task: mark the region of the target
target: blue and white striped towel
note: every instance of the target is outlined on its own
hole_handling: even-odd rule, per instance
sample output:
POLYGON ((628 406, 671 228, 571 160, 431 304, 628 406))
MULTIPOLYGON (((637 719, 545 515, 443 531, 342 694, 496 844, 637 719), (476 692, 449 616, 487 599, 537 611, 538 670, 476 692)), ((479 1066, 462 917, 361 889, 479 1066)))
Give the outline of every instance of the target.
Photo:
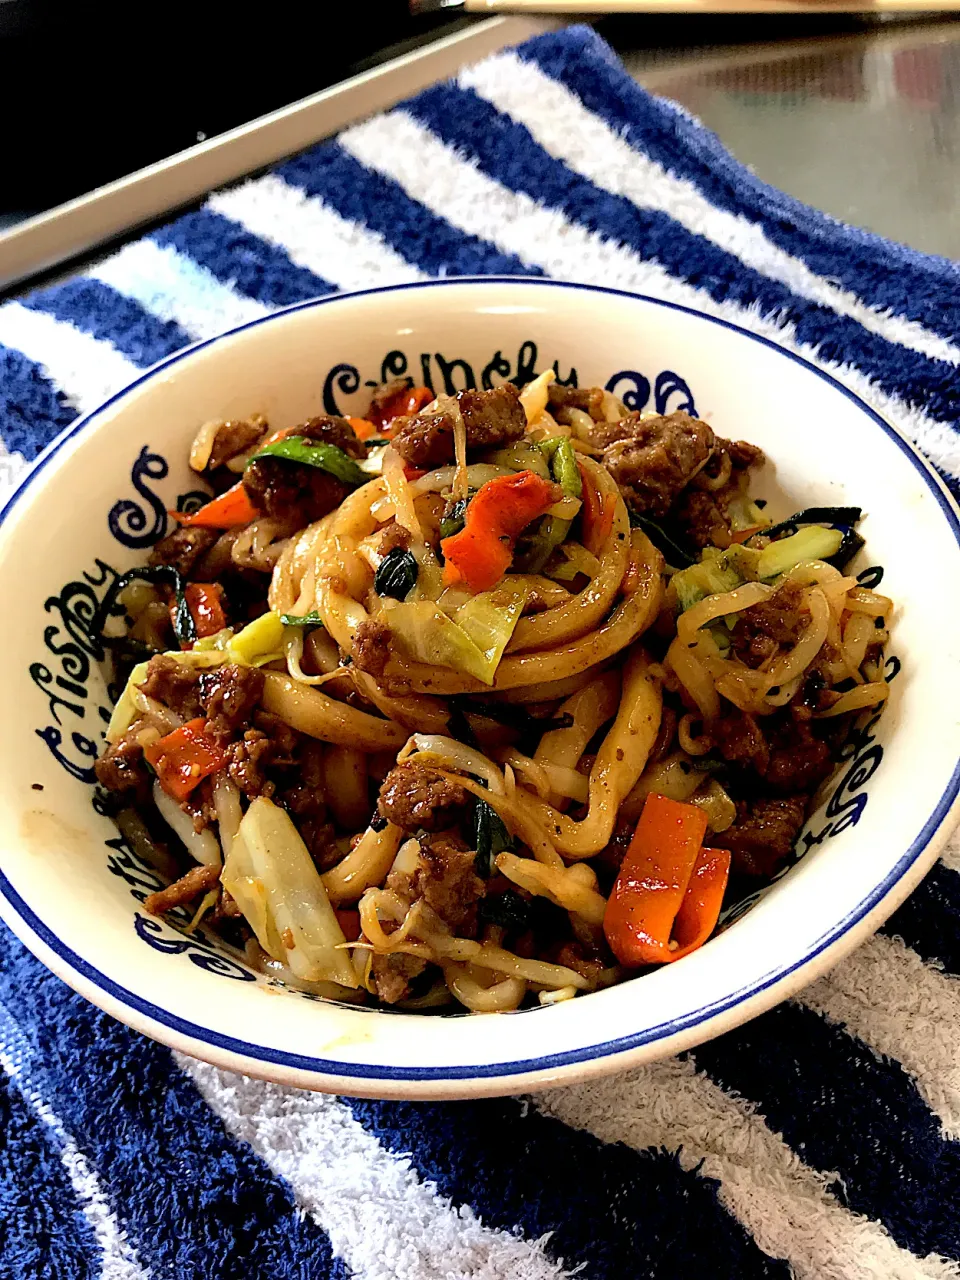
MULTIPOLYGON (((75 996, 4 932, 0 974, 0 1276, 19 1280, 261 1277, 273 1280, 525 1280, 799 1276, 803 1280, 960 1280, 960 846, 955 846, 883 931, 801 997, 691 1054, 600 1083, 522 1099, 436 1105, 341 1100, 264 1085, 179 1057, 126 1029, 75 996)), ((6 486, 77 415, 180 346, 312 295, 445 274, 518 273, 616 285, 685 302, 769 336, 837 374, 920 444, 957 492, 960 482, 960 268, 843 226, 759 184, 682 110, 642 93, 591 32, 572 28, 499 55, 247 183, 216 194, 203 207, 125 248, 83 276, 0 307, 0 465, 6 486)))

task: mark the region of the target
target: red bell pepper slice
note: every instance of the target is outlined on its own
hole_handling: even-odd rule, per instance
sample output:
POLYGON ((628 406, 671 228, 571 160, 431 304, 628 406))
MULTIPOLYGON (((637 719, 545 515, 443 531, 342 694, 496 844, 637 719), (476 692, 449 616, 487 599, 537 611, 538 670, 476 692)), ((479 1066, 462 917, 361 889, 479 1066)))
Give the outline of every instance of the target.
POLYGON ((186 586, 184 593, 188 607, 195 623, 198 639, 217 634, 227 626, 227 621, 224 606, 224 591, 221 585, 214 583, 191 583, 186 586))
POLYGON ((679 911, 673 923, 672 940, 677 944, 668 957, 671 963, 699 948, 712 934, 718 919, 729 875, 732 854, 727 850, 703 847, 700 851, 679 911))
POLYGON ((226 529, 249 523, 261 514, 253 505, 241 481, 224 492, 217 496, 193 513, 189 514, 173 511, 168 512, 178 523, 185 527, 201 527, 219 529, 226 529))
POLYGON ((628 967, 668 962, 673 958, 670 945, 673 926, 684 900, 702 844, 707 825, 706 813, 697 806, 680 803, 652 793, 647 799, 637 827, 607 904, 603 924, 608 943, 620 963, 628 967))
POLYGON ((534 472, 529 470, 494 478, 482 485, 466 509, 464 529, 440 542, 445 561, 444 581, 448 586, 462 583, 475 593, 491 589, 503 576, 511 562, 516 539, 526 526, 543 514, 563 496, 560 487, 543 479, 534 472))
POLYGON ((216 743, 204 733, 206 720, 199 718, 188 722, 171 733, 144 748, 144 757, 155 770, 162 790, 182 803, 203 779, 221 770, 227 763, 225 755, 216 743))
POLYGON ((368 416, 380 435, 390 436, 391 425, 396 419, 414 415, 435 399, 435 395, 428 387, 401 388, 378 406, 371 406, 368 416))
POLYGON ((352 416, 345 419, 353 429, 356 436, 361 441, 366 440, 378 434, 378 428, 375 423, 367 419, 352 416))

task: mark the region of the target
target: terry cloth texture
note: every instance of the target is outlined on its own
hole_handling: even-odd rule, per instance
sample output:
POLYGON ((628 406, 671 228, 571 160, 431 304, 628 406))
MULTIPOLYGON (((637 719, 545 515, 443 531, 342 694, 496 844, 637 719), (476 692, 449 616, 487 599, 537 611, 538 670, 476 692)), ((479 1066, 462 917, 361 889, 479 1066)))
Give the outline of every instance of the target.
MULTIPOLYGON (((247 1080, 177 1056, 121 1026, 71 993, 4 932, 0 962, 0 1276, 21 1280, 242 1278, 246 1280, 516 1280, 798 1276, 804 1280, 960 1279, 960 853, 954 848, 880 934, 798 999, 683 1057, 599 1083, 523 1099, 430 1105, 332 1099, 247 1080)), ((960 268, 844 226, 760 184, 684 111, 642 92, 593 33, 576 27, 500 54, 242 185, 124 248, 83 276, 0 306, 0 470, 7 489, 59 431, 159 359, 190 342, 318 294, 447 275, 508 272, 619 286, 688 304, 767 336, 837 375, 918 444, 957 493, 960 480, 960 268)))

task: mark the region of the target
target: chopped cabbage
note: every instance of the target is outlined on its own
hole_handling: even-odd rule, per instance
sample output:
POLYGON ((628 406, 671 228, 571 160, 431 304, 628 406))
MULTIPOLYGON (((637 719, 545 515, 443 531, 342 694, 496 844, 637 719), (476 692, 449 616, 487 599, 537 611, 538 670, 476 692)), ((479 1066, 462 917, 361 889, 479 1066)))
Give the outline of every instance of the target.
POLYGON ((812 525, 802 528, 791 536, 769 543, 760 554, 757 566, 757 573, 760 578, 767 579, 785 573, 804 560, 825 560, 834 555, 839 549, 844 537, 844 530, 812 525))
POLYGON ((221 877, 223 885, 236 901, 265 951, 275 959, 287 965, 298 978, 309 981, 330 981, 355 989, 359 983, 348 950, 341 949, 345 939, 318 872, 303 841, 287 813, 264 796, 252 801, 234 840, 221 877))
POLYGON ((232 637, 227 646, 226 653, 231 661, 246 665, 259 666, 284 656, 284 625, 279 614, 270 611, 257 618, 232 637))
POLYGON ((522 612, 529 589, 525 584, 521 591, 512 591, 503 587, 471 597, 450 618, 434 601, 416 600, 393 604, 388 598, 383 603, 383 617, 411 655, 419 661, 443 666, 467 673, 490 686, 493 682, 497 666, 522 612))

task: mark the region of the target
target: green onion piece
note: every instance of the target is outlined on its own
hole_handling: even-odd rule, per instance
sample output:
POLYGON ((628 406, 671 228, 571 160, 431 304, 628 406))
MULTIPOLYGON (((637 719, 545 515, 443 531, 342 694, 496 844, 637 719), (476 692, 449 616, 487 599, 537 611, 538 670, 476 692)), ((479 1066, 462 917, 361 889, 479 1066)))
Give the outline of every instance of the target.
POLYGON ((271 457, 311 466, 329 473, 345 484, 357 487, 367 482, 369 478, 352 458, 336 446, 312 441, 306 437, 291 435, 267 445, 250 459, 248 466, 259 459, 271 457))
POLYGON ((582 482, 575 451, 569 438, 561 437, 557 441, 551 460, 551 473, 555 482, 561 485, 565 495, 580 499, 582 495, 582 482))
POLYGON ((323 625, 323 620, 318 612, 314 611, 304 615, 284 614, 280 615, 280 619, 284 626, 309 627, 318 627, 323 625))

